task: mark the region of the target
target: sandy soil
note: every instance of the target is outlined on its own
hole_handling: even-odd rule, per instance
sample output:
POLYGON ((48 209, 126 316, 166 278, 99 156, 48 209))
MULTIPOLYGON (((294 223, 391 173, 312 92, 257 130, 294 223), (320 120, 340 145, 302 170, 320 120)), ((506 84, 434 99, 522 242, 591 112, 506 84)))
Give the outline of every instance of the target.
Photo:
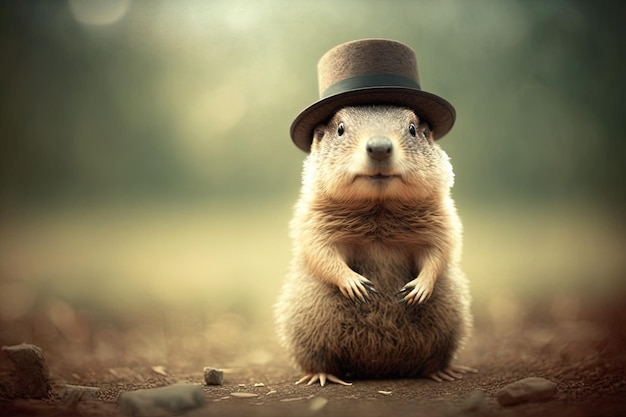
MULTIPOLYGON (((490 316, 478 315, 473 338, 458 361, 478 368, 479 372, 456 382, 437 383, 426 379, 404 380, 359 380, 349 387, 332 384, 324 387, 293 385, 300 374, 288 364, 273 337, 271 324, 252 323, 231 312, 208 320, 191 311, 151 311, 115 317, 86 310, 67 310, 65 319, 35 312, 19 322, 2 323, 3 344, 21 337, 44 348, 50 372, 52 391, 49 399, 0 399, 0 414, 14 416, 101 416, 118 414, 116 403, 119 393, 140 388, 148 388, 183 382, 202 383, 204 365, 225 369, 224 383, 220 386, 202 385, 207 404, 184 415, 193 416, 288 416, 297 415, 344 416, 432 415, 437 416, 467 415, 520 416, 626 416, 626 310, 620 302, 610 303, 599 299, 579 309, 574 320, 556 314, 551 303, 519 303, 529 309, 522 319, 499 322, 490 316), (499 406, 495 394, 502 386, 528 376, 538 376, 557 382, 558 392, 551 401, 506 407, 499 406), (71 401, 63 397, 65 384, 99 387, 102 391, 99 399, 71 401), (469 399, 477 389, 485 392, 485 400, 472 403, 469 399), (237 392, 255 393, 256 397, 242 398, 231 396, 237 392)), ((1 377, 8 378, 6 366, 1 377)))

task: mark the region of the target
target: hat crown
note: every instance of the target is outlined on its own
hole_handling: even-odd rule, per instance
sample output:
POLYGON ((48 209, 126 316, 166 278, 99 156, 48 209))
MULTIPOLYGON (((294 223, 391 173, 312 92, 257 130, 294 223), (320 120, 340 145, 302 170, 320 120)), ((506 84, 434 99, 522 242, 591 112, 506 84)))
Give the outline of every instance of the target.
POLYGON ((362 39, 341 44, 326 52, 318 62, 318 85, 320 99, 302 110, 292 123, 290 130, 291 138, 298 147, 306 152, 310 151, 315 126, 326 122, 341 108, 348 106, 377 105, 387 105, 400 106, 412 109, 422 119, 429 123, 435 140, 445 135, 453 126, 456 114, 453 106, 444 99, 434 94, 422 90, 419 81, 416 56, 412 48, 400 42, 386 39, 362 39))
POLYGON ((385 77, 390 80, 395 80, 396 85, 399 80, 403 80, 406 85, 419 89, 419 80, 416 57, 414 52, 409 46, 397 41, 382 39, 364 39, 341 44, 330 50, 322 56, 318 63, 318 85, 320 99, 332 95, 333 87, 348 80, 370 75, 379 75, 378 80, 385 84, 385 77))

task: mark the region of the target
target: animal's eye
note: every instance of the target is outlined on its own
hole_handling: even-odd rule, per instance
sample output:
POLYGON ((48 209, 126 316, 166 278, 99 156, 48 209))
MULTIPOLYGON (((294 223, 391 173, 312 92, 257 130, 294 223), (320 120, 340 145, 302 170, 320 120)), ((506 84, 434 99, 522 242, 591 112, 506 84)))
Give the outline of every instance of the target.
POLYGON ((425 124, 421 129, 424 136, 424 137, 428 139, 430 134, 430 130, 429 126, 425 124))
POLYGON ((343 135, 345 131, 345 127, 343 122, 339 123, 337 131, 339 137, 343 135))
POLYGON ((417 131, 414 123, 410 123, 409 128, 409 133, 410 133, 412 137, 416 137, 417 131))

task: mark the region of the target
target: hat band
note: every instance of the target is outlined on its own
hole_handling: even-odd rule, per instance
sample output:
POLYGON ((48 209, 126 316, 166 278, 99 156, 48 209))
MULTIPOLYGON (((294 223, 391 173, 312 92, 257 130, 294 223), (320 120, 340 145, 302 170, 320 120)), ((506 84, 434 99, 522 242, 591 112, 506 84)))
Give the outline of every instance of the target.
POLYGON ((369 75, 356 76, 339 81, 326 89, 322 94, 320 98, 324 98, 348 91, 366 88, 385 87, 406 87, 421 90, 421 89, 418 83, 412 79, 403 76, 392 74, 367 74, 369 75))

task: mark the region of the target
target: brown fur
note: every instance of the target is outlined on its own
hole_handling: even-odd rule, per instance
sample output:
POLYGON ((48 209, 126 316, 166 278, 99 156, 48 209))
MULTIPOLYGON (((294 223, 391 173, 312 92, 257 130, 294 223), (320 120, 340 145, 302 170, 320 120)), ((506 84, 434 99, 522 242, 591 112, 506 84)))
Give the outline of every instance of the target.
POLYGON ((459 266, 461 247, 461 226, 450 192, 453 182, 452 168, 444 151, 435 143, 427 126, 411 110, 390 106, 344 107, 328 123, 317 127, 310 154, 304 164, 302 191, 290 226, 293 243, 293 259, 275 310, 279 339, 294 362, 307 373, 330 373, 339 377, 368 378, 413 377, 430 374, 446 368, 467 337, 471 326, 467 281, 459 266), (367 140, 374 136, 386 136, 393 144, 392 157, 380 162, 369 157, 366 150, 367 140), (398 292, 410 281, 425 292, 424 300, 408 299, 409 303, 401 301, 408 291, 399 296, 398 292), (370 177, 377 174, 394 175, 393 179, 375 180, 370 177), (414 123, 418 133, 414 138, 409 132, 409 123, 414 123), (340 122, 346 127, 342 136, 337 133, 340 122), (377 292, 367 291, 370 280, 377 292), (359 301, 359 292, 367 302, 359 301))

